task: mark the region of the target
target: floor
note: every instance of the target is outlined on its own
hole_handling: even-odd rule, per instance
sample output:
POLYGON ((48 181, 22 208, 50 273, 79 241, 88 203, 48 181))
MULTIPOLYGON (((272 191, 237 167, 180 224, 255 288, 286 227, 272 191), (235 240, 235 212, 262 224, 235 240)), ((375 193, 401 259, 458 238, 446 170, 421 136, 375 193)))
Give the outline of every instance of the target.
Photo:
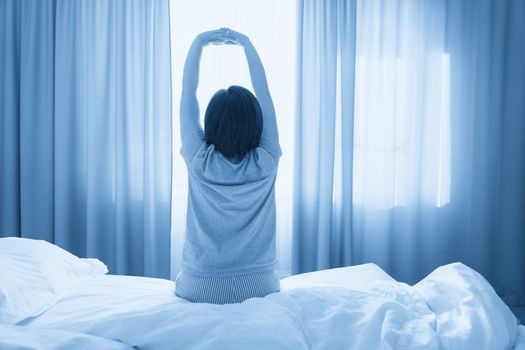
POLYGON ((514 313, 516 317, 520 320, 522 324, 525 324, 525 306, 520 306, 522 307, 511 307, 511 309, 514 313))

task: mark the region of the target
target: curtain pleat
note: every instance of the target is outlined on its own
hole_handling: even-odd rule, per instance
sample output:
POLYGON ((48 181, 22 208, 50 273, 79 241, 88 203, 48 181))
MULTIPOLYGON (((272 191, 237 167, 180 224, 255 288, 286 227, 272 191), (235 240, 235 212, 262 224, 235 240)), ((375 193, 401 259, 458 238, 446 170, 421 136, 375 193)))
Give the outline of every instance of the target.
POLYGON ((335 133, 337 117, 346 130, 353 130, 353 112, 355 45, 355 2, 341 1, 300 1, 298 21, 298 71, 296 137, 296 155, 294 205, 293 273, 326 268, 340 264, 343 260, 349 263, 350 257, 351 235, 349 230, 352 222, 351 215, 342 215, 333 207, 334 195, 342 192, 342 205, 345 211, 352 211, 351 199, 352 189, 351 182, 343 181, 339 184, 334 176, 335 156, 342 156, 341 169, 344 177, 351 178, 353 157, 351 152, 345 152, 341 155, 335 144, 343 142, 345 147, 351 146, 353 138, 346 133, 342 139, 335 133))
POLYGON ((20 133, 20 102, 19 98, 20 88, 20 67, 21 63, 19 59, 20 53, 20 3, 15 0, 0 1, 0 37, 2 45, 0 68, 0 135, 1 139, 0 162, 2 169, 0 173, 0 226, 1 232, 20 232, 21 221, 20 214, 20 160, 19 155, 20 133))
POLYGON ((525 3, 518 1, 379 1, 322 1, 304 0, 298 2, 298 55, 296 145, 296 163, 294 188, 293 273, 373 261, 402 282, 414 283, 440 265, 460 260, 481 272, 510 305, 525 304, 525 258, 522 252, 525 245, 525 145, 522 136, 525 132, 525 71, 524 64, 525 50, 523 13, 525 3))
POLYGON ((99 258, 107 264, 111 273, 169 277, 169 265, 171 189, 171 103, 169 13, 168 0, 90 1, 45 0, 41 1, 1 2, 12 21, 4 26, 1 35, 12 37, 2 54, 13 61, 6 61, 0 74, 11 74, 11 70, 19 73, 3 84, 2 133, 10 136, 1 141, 2 152, 10 169, 20 169, 9 173, 2 170, 2 186, 0 216, 0 235, 29 237, 48 240, 80 256, 99 258))

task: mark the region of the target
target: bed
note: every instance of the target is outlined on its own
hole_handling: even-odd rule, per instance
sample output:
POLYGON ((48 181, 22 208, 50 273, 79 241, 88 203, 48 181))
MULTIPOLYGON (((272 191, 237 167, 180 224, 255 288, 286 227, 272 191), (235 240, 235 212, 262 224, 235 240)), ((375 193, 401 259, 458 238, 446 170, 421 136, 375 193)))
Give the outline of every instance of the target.
POLYGON ((375 264, 366 264, 296 275, 282 280, 281 292, 235 304, 226 305, 194 304, 174 296, 175 282, 162 279, 107 274, 106 265, 95 259, 81 259, 47 242, 17 238, 0 238, 0 349, 492 349, 525 349, 525 330, 483 277, 460 262, 442 266, 413 286, 396 281, 375 264))

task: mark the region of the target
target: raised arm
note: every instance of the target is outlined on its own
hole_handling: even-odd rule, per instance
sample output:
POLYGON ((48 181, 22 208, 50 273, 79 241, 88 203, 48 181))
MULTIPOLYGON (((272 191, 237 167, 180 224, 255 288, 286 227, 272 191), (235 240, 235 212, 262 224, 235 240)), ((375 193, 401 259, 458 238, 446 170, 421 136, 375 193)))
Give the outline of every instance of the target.
POLYGON ((262 136, 263 142, 270 142, 279 145, 278 131, 275 110, 268 86, 264 68, 259 56, 255 48, 247 36, 228 28, 221 28, 222 33, 232 39, 233 43, 243 46, 248 64, 253 88, 262 110, 263 118, 263 129, 262 136))
POLYGON ((184 140, 185 136, 193 132, 201 132, 202 130, 199 119, 199 106, 196 94, 199 80, 200 59, 202 52, 204 46, 211 44, 217 44, 221 43, 219 37, 222 31, 216 30, 204 32, 196 36, 189 50, 185 63, 183 73, 183 79, 182 94, 180 104, 180 126, 181 140, 184 140))

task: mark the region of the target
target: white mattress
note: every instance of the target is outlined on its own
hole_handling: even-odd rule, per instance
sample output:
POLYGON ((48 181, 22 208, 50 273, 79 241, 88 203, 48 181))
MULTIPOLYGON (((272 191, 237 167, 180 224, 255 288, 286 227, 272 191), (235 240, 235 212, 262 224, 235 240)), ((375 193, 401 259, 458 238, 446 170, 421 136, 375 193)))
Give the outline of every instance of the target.
POLYGON ((514 350, 525 350, 525 327, 524 325, 520 325, 518 328, 516 339, 514 345, 514 350))
POLYGON ((0 349, 5 350, 30 350, 35 349, 42 350, 46 349, 75 350, 92 350, 96 349, 113 350, 133 350, 134 348, 124 343, 86 334, 46 328, 28 327, 13 325, 0 324, 0 349))
POLYGON ((281 280, 281 291, 289 290, 299 288, 324 287, 339 287, 357 290, 366 290, 370 288, 372 284, 382 281, 396 281, 378 266, 372 263, 350 266, 306 273, 288 277, 281 280))
POLYGON ((114 275, 102 275, 88 278, 82 283, 75 286, 53 307, 37 317, 22 321, 19 325, 43 326, 84 332, 92 327, 96 327, 98 321, 145 310, 158 309, 174 303, 186 303, 174 295, 175 285, 172 281, 161 279, 142 277, 114 275))
MULTIPOLYGON (((51 329, 70 335, 84 334, 143 349, 375 349, 383 348, 402 349, 510 349, 516 338, 517 330, 514 316, 497 297, 489 284, 472 270, 461 264, 446 265, 413 287, 397 282, 374 264, 366 264, 293 276, 283 280, 281 292, 231 305, 194 304, 175 297, 173 281, 140 277, 104 275, 90 278, 72 289, 52 308, 40 315, 19 324, 29 332, 51 329)), ((52 349, 68 348, 57 346, 52 349)))
MULTIPOLYGON (((85 332, 88 325, 96 325, 98 320, 129 314, 146 310, 161 309, 165 307, 173 307, 178 304, 188 304, 188 302, 175 296, 175 283, 169 280, 143 277, 115 275, 103 275, 89 278, 81 284, 74 287, 53 307, 46 312, 37 317, 23 321, 19 325, 44 326, 85 332)), ((368 290, 372 284, 382 281, 396 281, 375 264, 363 264, 350 267, 338 268, 296 275, 282 279, 281 284, 281 290, 286 291, 301 288, 328 287, 337 287, 358 290, 368 290)))

